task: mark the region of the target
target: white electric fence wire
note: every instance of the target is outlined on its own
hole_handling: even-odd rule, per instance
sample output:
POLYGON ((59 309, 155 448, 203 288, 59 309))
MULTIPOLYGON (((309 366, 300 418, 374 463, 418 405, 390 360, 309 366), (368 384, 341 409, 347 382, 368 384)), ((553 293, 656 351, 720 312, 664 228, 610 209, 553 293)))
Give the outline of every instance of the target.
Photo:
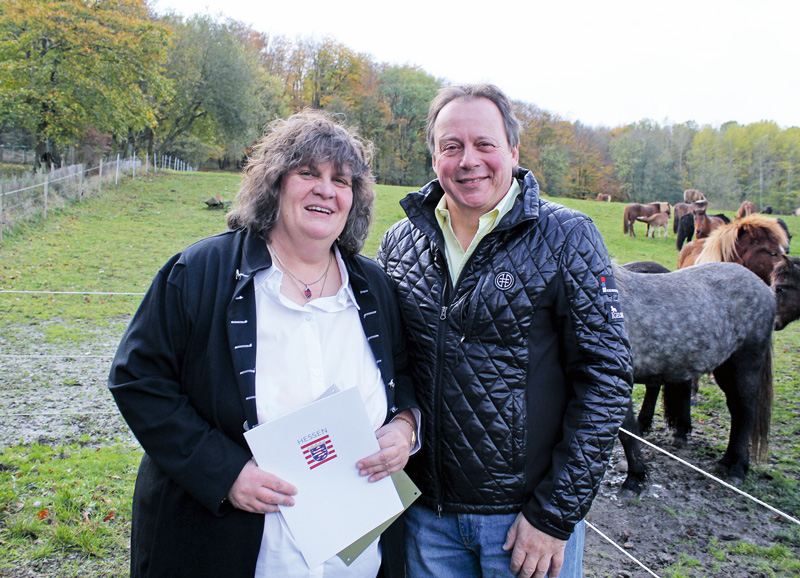
POLYGON ((5 293, 9 294, 13 293, 20 294, 58 294, 81 295, 114 295, 137 296, 143 296, 146 294, 142 292, 110 292, 88 291, 66 291, 22 290, 0 290, 0 293, 5 293))
POLYGON ((637 564, 647 572, 656 578, 661 578, 647 567, 645 565, 616 543, 610 538, 593 525, 586 520, 585 525, 591 529, 599 535, 605 540, 617 549, 623 554, 637 564))
POLYGON ((101 358, 112 359, 114 355, 110 354, 102 355, 80 354, 0 354, 0 358, 23 358, 27 359, 46 358, 62 358, 66 359, 73 358, 101 358))
POLYGON ((685 465, 711 479, 729 489, 753 501, 786 519, 796 524, 800 525, 800 520, 797 519, 777 509, 732 485, 711 474, 706 472, 690 463, 672 454, 623 428, 620 428, 620 431, 632 437, 675 460, 685 465))

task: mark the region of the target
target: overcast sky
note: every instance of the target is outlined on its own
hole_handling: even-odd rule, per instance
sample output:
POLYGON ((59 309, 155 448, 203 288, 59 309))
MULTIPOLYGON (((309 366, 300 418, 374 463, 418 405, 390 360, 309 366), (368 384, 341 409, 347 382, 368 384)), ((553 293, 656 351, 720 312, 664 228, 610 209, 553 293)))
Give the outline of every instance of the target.
POLYGON ((638 0, 552 0, 546 3, 535 0, 475 1, 400 0, 395 2, 343 0, 150 0, 158 12, 174 11, 185 16, 200 12, 241 21, 259 31, 291 38, 332 38, 378 62, 415 65, 448 83, 493 82, 514 99, 530 103, 572 121, 594 126, 617 126, 648 118, 665 125, 690 121, 717 126, 731 120, 744 124, 766 120, 776 121, 781 127, 800 126, 800 34, 800 0, 675 0, 657 3, 638 0))

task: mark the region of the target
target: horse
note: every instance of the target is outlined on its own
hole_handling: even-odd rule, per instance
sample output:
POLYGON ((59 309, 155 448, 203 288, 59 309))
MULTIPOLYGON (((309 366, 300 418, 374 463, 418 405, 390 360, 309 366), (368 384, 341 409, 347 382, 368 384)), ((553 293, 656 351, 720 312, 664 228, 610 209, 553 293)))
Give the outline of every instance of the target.
POLYGON ((682 219, 684 215, 692 213, 692 209, 693 207, 691 203, 676 203, 673 207, 673 232, 677 234, 678 230, 678 222, 682 219))
POLYGON ((695 234, 695 239, 701 239, 707 237, 718 227, 726 223, 721 217, 707 215, 705 206, 697 204, 693 210, 695 234))
MULTIPOLYGON (((694 238, 695 228, 694 214, 691 212, 682 216, 676 228, 676 248, 680 251, 683 247, 685 242, 690 242, 694 238)), ((730 219, 722 213, 719 213, 713 216, 723 220, 725 224, 729 223, 730 219)))
MULTIPOLYGON (((789 241, 788 235, 777 219, 755 213, 718 228, 704 241, 701 251, 697 254, 694 264, 713 262, 734 262, 743 265, 761 278, 769 286, 772 271, 781 259, 782 255, 788 251, 789 241)), ((686 267, 687 263, 679 264, 679 268, 686 267)))
MULTIPOLYGON (((685 405, 679 415, 689 415, 688 393, 692 379, 711 372, 725 394, 731 415, 731 426, 728 446, 719 464, 735 483, 742 482, 750 466, 749 439, 752 439, 755 461, 762 461, 767 455, 772 393, 771 343, 776 307, 772 291, 754 274, 745 268, 731 263, 707 263, 689 268, 661 274, 639 273, 614 265, 614 271, 632 352, 634 382, 652 386, 663 386, 665 398, 681 400, 685 405), (657 334, 652 331, 652 318, 658 318, 661 329, 657 334), (702 333, 693 330, 698 323, 714 330, 702 333)), ((622 434, 620 438, 628 463, 628 474, 621 491, 640 493, 646 473, 638 440, 622 434)), ((642 429, 634 413, 631 397, 622 427, 638 435, 642 429)), ((677 423, 681 428, 690 429, 690 424, 677 423)))
POLYGON ((757 212, 754 204, 750 201, 744 201, 740 206, 737 212, 735 219, 739 219, 749 215, 757 212))
POLYGON ((654 237, 654 234, 657 230, 659 240, 661 237, 661 231, 663 230, 665 240, 667 237, 667 225, 669 221, 669 215, 663 212, 659 212, 649 217, 638 217, 636 220, 647 223, 647 227, 646 238, 654 237))
POLYGON ((783 329, 789 324, 800 317, 800 258, 783 255, 781 260, 776 266, 771 275, 771 287, 776 299, 776 307, 775 330, 779 331, 783 329))
POLYGON ((623 233, 635 237, 633 226, 639 216, 643 216, 647 217, 653 215, 658 212, 670 213, 670 207, 669 203, 663 202, 653 202, 646 205, 635 203, 627 205, 624 211, 623 233))
POLYGON ((588 199, 594 201, 611 202, 611 196, 610 194, 598 193, 597 197, 593 199, 588 199))
POLYGON ((684 203, 692 203, 699 200, 705 200, 705 196, 697 189, 686 189, 684 192, 684 203))
MULTIPOLYGON (((772 273, 771 289, 775 296, 776 308, 774 331, 782 330, 790 323, 800 318, 800 259, 784 255, 782 259, 776 266, 772 273)), ((668 425, 673 431, 675 445, 680 446, 686 443, 688 434, 691 430, 690 400, 691 396, 686 383, 682 383, 665 390, 664 401, 665 419, 668 425)), ((651 426, 661 385, 647 384, 644 398, 636 421, 640 432, 648 432, 651 426)), ((657 263, 638 261, 623 265, 626 270, 642 273, 669 273, 668 269, 657 263)))

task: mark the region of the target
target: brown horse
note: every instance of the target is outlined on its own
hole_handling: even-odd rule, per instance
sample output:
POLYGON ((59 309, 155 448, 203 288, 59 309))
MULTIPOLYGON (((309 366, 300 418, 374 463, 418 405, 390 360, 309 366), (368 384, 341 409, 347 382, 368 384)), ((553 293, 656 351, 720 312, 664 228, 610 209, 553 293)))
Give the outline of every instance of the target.
POLYGON ((609 194, 599 193, 596 198, 592 199, 588 199, 594 201, 611 202, 611 195, 609 194))
POLYGON ((739 219, 752 214, 756 212, 755 204, 750 201, 744 201, 740 206, 737 212, 735 219, 739 219))
POLYGON ((686 189, 684 192, 684 203, 692 203, 698 201, 705 200, 704 196, 699 190, 695 189, 686 189))
POLYGON ((800 318, 800 259, 783 255, 781 260, 772 272, 771 281, 771 286, 776 298, 776 307, 775 330, 780 331, 793 321, 800 318))
POLYGON ((678 224, 681 218, 685 215, 691 213, 693 208, 691 203, 676 203, 673 207, 673 232, 676 233, 678 232, 678 224))
POLYGON ((702 239, 707 237, 717 228, 726 223, 722 218, 715 216, 710 216, 706 213, 707 203, 695 203, 693 209, 695 233, 695 239, 702 239))
POLYGON ((624 213, 623 232, 635 238, 633 225, 639 217, 648 217, 652 216, 658 212, 662 212, 670 214, 671 206, 668 202, 653 202, 646 205, 635 203, 626 206, 624 213))
POLYGON ((667 227, 669 220, 669 215, 663 212, 659 212, 654 215, 647 217, 638 217, 636 220, 647 223, 647 228, 646 237, 650 238, 654 237, 654 233, 658 232, 658 238, 661 239, 661 231, 663 230, 665 240, 667 237, 667 227))
POLYGON ((772 271, 781 260, 788 245, 788 236, 776 219, 756 213, 717 228, 708 238, 693 241, 685 246, 681 251, 678 268, 682 268, 692 264, 712 262, 733 262, 743 265, 761 278, 765 283, 769 284, 772 271), (694 261, 688 262, 690 255, 694 255, 694 261), (689 248, 685 256, 684 251, 689 248))

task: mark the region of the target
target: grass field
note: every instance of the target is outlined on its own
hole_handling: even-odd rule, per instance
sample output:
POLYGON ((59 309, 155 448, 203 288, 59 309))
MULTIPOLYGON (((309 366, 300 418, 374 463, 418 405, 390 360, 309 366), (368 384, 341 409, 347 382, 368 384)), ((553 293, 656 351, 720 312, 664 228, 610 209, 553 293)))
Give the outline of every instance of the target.
MULTIPOLYGON (((192 242, 225 229, 225 211, 209 210, 203 201, 215 193, 230 201, 238 188, 239 176, 213 173, 172 173, 168 171, 105 188, 101 197, 95 197, 50 215, 48 219, 5 234, 0 250, 0 290, 67 292, 63 293, 0 293, 0 354, 8 353, 27 338, 22 328, 40 327, 44 340, 53 345, 90 343, 98 326, 121 331, 156 272, 168 258, 192 242)), ((80 442, 60 448, 29 443, 0 448, 0 575, 34 559, 36 567, 46 567, 49 560, 69 558, 75 563, 63 567, 59 576, 126 576, 126 569, 118 564, 126 559, 130 520, 130 498, 140 450, 109 440, 107 446, 91 448, 80 442)), ((745 485, 748 492, 794 516, 800 515, 800 450, 795 442, 800 431, 797 369, 800 362, 800 322, 775 335, 775 410, 773 416, 773 456, 769 464, 754 467, 745 485)), ((638 260, 655 261, 675 270, 678 255, 673 234, 666 240, 644 238, 644 226, 638 225, 636 239, 622 235, 623 204, 556 199, 593 217, 613 258, 620 264, 638 260)), ((374 257, 383 232, 403 215, 398 203, 410 188, 379 186, 375 222, 363 253, 374 257)), ((727 417, 722 393, 710 386, 708 398, 692 412, 698 429, 727 417)), ((800 217, 784 217, 791 231, 800 231, 800 217)), ((723 451, 728 436, 719 435, 714 450, 723 451)), ((790 576, 781 569, 769 575, 790 576)))

